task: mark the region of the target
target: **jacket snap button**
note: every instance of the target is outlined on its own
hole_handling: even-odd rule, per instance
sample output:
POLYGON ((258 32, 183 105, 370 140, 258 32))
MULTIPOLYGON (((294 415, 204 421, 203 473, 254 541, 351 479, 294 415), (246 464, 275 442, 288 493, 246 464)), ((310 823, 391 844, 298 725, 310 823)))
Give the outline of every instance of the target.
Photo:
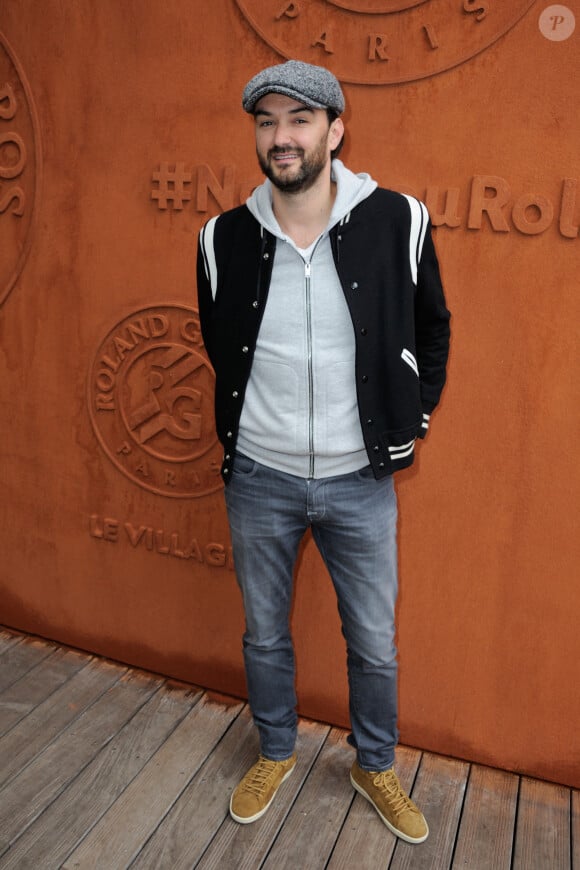
POLYGON ((244 345, 242 348, 242 352, 244 353, 248 353, 249 349, 248 346, 244 345))
POLYGON ((252 305, 254 309, 257 309, 259 304, 257 300, 255 300, 252 304, 252 305))
POLYGON ((368 381, 368 377, 367 375, 363 375, 361 379, 363 383, 366 383, 368 381))
POLYGON ((226 434, 227 439, 228 438, 232 438, 233 436, 233 435, 232 431, 228 431, 226 434))
POLYGON ((359 286, 357 282, 355 281, 351 283, 351 289, 354 290, 358 289, 359 286))
POLYGON ((232 393, 232 397, 237 398, 239 395, 238 391, 236 390, 235 389, 232 393))
POLYGON ((379 452, 379 445, 374 445, 373 447, 373 451, 375 452, 379 452))
POLYGON ((369 418, 366 422, 367 422, 367 425, 372 426, 374 423, 373 419, 369 418))
POLYGON ((361 333, 361 335, 366 336, 367 334, 367 329, 363 327, 360 331, 361 333))
POLYGON ((263 259, 266 260, 270 259, 269 258, 269 253, 267 252, 266 251, 263 255, 263 259))
POLYGON ((379 468, 382 469, 385 467, 385 463, 384 462, 380 462, 379 464, 379 468))

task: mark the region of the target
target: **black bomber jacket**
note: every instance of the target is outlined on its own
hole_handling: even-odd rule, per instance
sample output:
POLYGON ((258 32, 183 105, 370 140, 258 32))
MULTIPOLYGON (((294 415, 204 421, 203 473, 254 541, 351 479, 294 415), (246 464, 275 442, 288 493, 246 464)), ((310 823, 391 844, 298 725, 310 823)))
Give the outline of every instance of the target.
MULTIPOLYGON (((376 479, 413 464, 415 439, 425 437, 431 413, 438 403, 445 381, 450 335, 449 320, 426 207, 414 198, 379 188, 329 231, 333 258, 350 313, 356 340, 356 385, 360 422, 370 463, 376 479)), ((216 375, 215 410, 217 434, 225 449, 222 476, 227 484, 245 393, 276 254, 276 238, 264 229, 244 205, 209 220, 199 235, 197 270, 198 300, 201 328, 205 346, 216 375)))

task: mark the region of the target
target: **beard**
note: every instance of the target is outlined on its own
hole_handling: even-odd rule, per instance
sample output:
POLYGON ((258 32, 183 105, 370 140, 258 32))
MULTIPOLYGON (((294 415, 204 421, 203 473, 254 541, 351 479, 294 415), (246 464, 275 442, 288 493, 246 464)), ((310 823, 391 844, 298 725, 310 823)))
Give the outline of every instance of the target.
POLYGON ((326 149, 327 137, 324 137, 312 151, 306 156, 303 149, 278 146, 271 148, 265 157, 257 151, 257 155, 260 167, 265 176, 280 190, 287 193, 295 193, 307 191, 317 180, 327 164, 328 158, 326 149), (278 168, 274 160, 274 155, 287 153, 296 154, 300 162, 298 169, 278 168))

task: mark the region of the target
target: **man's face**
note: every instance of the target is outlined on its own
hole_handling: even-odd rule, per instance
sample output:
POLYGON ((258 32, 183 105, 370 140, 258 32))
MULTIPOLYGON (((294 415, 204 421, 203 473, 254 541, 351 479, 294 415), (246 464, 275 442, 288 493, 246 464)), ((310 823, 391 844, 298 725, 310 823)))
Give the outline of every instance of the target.
POLYGON ((289 193, 298 193, 309 189, 329 166, 331 151, 337 146, 343 131, 342 123, 339 118, 330 125, 326 111, 322 109, 309 109, 299 102, 283 95, 273 93, 265 96, 259 100, 254 111, 257 155, 262 171, 279 190, 289 193))

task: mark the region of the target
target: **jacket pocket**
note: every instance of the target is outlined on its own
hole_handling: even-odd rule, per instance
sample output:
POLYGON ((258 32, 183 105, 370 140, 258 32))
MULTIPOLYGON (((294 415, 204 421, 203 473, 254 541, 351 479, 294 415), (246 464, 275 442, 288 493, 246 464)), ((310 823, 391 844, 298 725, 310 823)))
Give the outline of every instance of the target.
POLYGON ((401 354, 401 358, 413 371, 418 378, 419 376, 419 372, 417 362, 414 355, 407 348, 403 348, 401 354))

